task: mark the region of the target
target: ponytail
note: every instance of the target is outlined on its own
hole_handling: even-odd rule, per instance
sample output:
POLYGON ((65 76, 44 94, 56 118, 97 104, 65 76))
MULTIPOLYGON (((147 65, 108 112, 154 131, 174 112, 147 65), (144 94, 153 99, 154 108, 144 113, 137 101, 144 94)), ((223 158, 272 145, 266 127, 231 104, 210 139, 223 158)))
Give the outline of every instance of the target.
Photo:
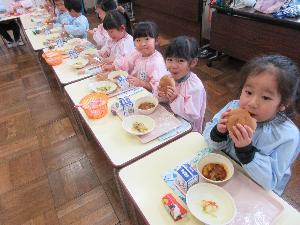
POLYGON ((132 30, 132 27, 131 22, 129 16, 126 11, 122 6, 118 6, 117 9, 124 17, 126 21, 126 32, 130 34, 131 36, 133 32, 132 30))

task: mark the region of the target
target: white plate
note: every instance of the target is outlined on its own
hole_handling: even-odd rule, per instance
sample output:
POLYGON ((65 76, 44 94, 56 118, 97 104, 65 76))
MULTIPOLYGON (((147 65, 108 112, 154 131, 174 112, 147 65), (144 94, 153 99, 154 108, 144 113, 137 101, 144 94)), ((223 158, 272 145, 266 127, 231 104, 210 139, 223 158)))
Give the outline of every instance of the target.
POLYGON ((78 38, 74 38, 67 41, 67 43, 71 45, 80 45, 82 43, 82 39, 78 38))
POLYGON ((222 188, 216 185, 208 183, 198 183, 190 188, 187 193, 186 198, 187 205, 191 213, 198 219, 202 222, 208 225, 224 225, 230 223, 236 215, 236 206, 234 201, 230 194, 222 188), (206 213, 202 210, 202 206, 201 204, 202 200, 208 200, 216 202, 218 208, 214 215, 214 216, 206 213))
POLYGON ((61 47, 60 47, 56 49, 62 51, 62 55, 63 54, 67 55, 69 52, 73 47, 66 43, 67 44, 65 44, 61 47))
POLYGON ((75 58, 77 59, 72 59, 69 61, 69 65, 73 67, 73 68, 80 69, 84 67, 88 64, 88 60, 84 58, 75 58))
POLYGON ((85 56, 92 55, 98 55, 98 50, 94 48, 90 48, 88 49, 87 49, 81 52, 81 54, 85 56))
POLYGON ((60 37, 60 34, 56 33, 53 33, 46 35, 46 40, 49 40, 53 41, 60 37))
POLYGON ((95 92, 101 92, 99 93, 109 94, 113 92, 117 89, 117 85, 114 83, 110 81, 99 81, 97 82, 93 82, 88 85, 91 90, 95 92), (107 88, 107 90, 101 90, 101 88, 107 88))
POLYGON ((135 135, 144 135, 150 132, 154 129, 155 125, 155 122, 151 117, 143 115, 133 115, 131 116, 125 117, 122 122, 122 126, 127 132, 132 134, 135 135), (147 129, 147 131, 143 132, 139 132, 139 131, 133 128, 134 123, 137 123, 135 122, 142 123, 143 123, 147 129))
POLYGON ((117 71, 113 71, 108 74, 108 79, 114 82, 115 82, 117 81, 113 78, 115 78, 119 76, 123 76, 127 77, 128 75, 129 74, 125 71, 119 70, 117 71))

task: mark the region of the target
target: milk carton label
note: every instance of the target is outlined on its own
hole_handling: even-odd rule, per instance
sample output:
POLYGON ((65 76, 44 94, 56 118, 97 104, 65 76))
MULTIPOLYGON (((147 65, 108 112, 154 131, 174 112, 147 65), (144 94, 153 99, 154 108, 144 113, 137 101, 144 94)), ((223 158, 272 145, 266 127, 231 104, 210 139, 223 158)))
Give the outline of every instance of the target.
POLYGON ((116 104, 115 107, 119 110, 121 110, 124 116, 128 116, 133 114, 134 112, 134 105, 132 101, 127 97, 122 97, 124 98, 119 98, 119 100, 116 104))
POLYGON ((124 76, 118 76, 117 79, 117 83, 119 87, 123 90, 124 90, 128 89, 130 85, 126 77, 124 76))
POLYGON ((190 164, 186 163, 177 167, 176 170, 177 176, 175 182, 176 187, 184 194, 186 194, 186 193, 191 186, 199 182, 199 176, 198 172, 194 170, 190 164))
POLYGON ((78 54, 76 50, 74 49, 70 49, 68 53, 70 58, 70 59, 74 59, 78 57, 78 54))
POLYGON ((141 70, 140 72, 139 70, 138 77, 139 79, 145 81, 147 80, 147 75, 145 71, 141 70))
POLYGON ((56 41, 57 48, 58 47, 62 47, 64 43, 63 39, 62 38, 58 38, 56 41))
POLYGON ((48 35, 51 33, 49 29, 47 28, 45 28, 44 32, 47 36, 48 35))

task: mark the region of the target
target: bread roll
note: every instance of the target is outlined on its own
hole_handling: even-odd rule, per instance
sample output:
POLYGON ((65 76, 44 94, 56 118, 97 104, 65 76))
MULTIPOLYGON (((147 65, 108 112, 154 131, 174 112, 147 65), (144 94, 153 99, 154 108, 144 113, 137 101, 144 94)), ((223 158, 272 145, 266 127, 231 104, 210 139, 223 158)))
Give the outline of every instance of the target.
POLYGON ((166 93, 167 89, 167 87, 174 87, 175 89, 175 82, 174 78, 170 75, 166 75, 164 76, 160 79, 160 80, 158 88, 159 91, 166 93))
POLYGON ((233 132, 234 132, 232 127, 238 124, 245 125, 246 125, 255 130, 257 125, 256 123, 256 119, 253 118, 248 111, 244 109, 239 108, 237 109, 232 109, 229 113, 228 117, 226 118, 228 119, 227 123, 227 127, 228 131, 233 132))

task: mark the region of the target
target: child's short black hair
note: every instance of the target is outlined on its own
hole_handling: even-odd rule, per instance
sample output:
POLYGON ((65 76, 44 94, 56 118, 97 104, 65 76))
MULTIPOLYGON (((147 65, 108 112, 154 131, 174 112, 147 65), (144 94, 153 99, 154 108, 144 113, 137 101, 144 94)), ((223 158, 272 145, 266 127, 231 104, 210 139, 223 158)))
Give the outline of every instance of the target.
POLYGON ((158 37, 158 28, 156 24, 156 23, 149 21, 145 21, 143 22, 139 22, 139 23, 135 25, 133 35, 134 41, 136 38, 145 37, 149 37, 157 39, 158 37))
POLYGON ((248 77, 252 76, 256 76, 262 73, 267 72, 275 76, 278 86, 278 91, 281 96, 281 104, 286 107, 285 112, 284 110, 285 115, 291 118, 295 117, 295 104, 298 99, 299 85, 299 76, 300 78, 299 70, 296 64, 291 60, 287 57, 280 55, 267 55, 265 56, 257 57, 251 60, 243 66, 240 73, 242 80, 241 91, 248 77))
POLYGON ((116 29, 120 29, 121 25, 125 25, 127 33, 132 34, 132 32, 130 20, 127 14, 123 8, 119 8, 115 10, 108 11, 103 21, 103 26, 105 30, 116 29))
POLYGON ((97 3, 97 7, 101 8, 104 12, 107 12, 108 11, 117 9, 117 2, 114 0, 98 0, 97 3))
POLYGON ((185 59, 190 62, 193 59, 198 57, 198 44, 195 38, 190 37, 186 36, 179 36, 171 41, 166 50, 165 55, 166 58, 171 57, 181 58, 185 59))
POLYGON ((80 13, 82 10, 82 4, 81 0, 64 0, 64 4, 67 10, 69 11, 73 10, 78 13, 80 13))

